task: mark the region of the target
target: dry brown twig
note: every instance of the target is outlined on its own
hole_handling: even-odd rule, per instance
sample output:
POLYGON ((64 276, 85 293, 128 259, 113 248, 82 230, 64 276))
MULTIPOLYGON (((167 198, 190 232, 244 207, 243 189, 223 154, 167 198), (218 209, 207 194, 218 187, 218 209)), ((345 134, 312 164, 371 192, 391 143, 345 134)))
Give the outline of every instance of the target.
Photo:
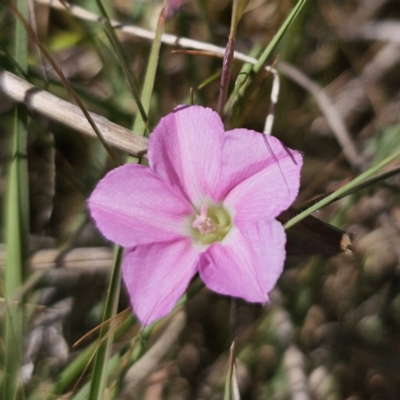
MULTIPOLYGON (((62 269, 88 271, 101 269, 108 271, 112 262, 112 250, 106 247, 89 247, 87 248, 79 248, 73 249, 68 252, 59 260, 61 250, 57 249, 44 249, 37 252, 31 257, 29 266, 32 271, 41 271, 50 270, 62 266, 62 269)), ((0 244, 0 271, 5 267, 5 245, 0 244)))
MULTIPOLYGON (((0 91, 15 101, 25 103, 31 111, 37 112, 59 122, 90 136, 97 137, 91 126, 81 111, 78 107, 47 92, 38 88, 13 74, 9 72, 0 70, 0 91)), ((134 155, 141 155, 147 148, 147 139, 138 135, 134 135, 132 131, 115 124, 103 117, 94 113, 90 113, 96 124, 102 132, 105 140, 114 146, 134 155)))

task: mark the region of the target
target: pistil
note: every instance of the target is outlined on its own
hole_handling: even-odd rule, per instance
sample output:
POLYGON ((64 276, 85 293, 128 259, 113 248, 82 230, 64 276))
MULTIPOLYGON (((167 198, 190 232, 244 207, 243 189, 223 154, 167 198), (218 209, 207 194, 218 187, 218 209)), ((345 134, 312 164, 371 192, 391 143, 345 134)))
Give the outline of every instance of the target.
POLYGON ((207 215, 208 211, 208 209, 207 205, 203 204, 201 207, 200 215, 197 214, 195 219, 192 224, 192 228, 197 228, 201 234, 208 234, 212 232, 216 229, 211 220, 207 215))
POLYGON ((191 233, 194 240, 199 243, 207 245, 217 241, 222 241, 229 231, 231 227, 231 218, 228 212, 222 206, 209 205, 203 204, 200 209, 200 214, 196 213, 192 223, 192 228, 191 233))

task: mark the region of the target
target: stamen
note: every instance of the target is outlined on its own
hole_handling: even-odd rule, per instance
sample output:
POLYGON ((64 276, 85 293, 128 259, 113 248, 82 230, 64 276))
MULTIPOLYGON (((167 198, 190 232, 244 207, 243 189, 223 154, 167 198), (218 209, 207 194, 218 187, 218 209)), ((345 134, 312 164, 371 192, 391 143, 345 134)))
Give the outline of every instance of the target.
POLYGON ((200 233, 204 235, 212 232, 216 229, 211 220, 207 215, 208 213, 208 209, 207 205, 203 204, 200 211, 200 215, 196 215, 196 217, 192 224, 192 227, 198 229, 200 233))

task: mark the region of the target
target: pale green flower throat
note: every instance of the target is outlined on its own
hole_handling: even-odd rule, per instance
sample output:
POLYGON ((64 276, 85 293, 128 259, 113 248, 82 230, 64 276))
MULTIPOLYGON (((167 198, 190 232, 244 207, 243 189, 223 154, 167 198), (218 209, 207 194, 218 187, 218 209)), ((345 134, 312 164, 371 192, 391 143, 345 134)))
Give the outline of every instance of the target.
POLYGON ((208 245, 217 241, 222 241, 231 228, 231 218, 228 212, 220 206, 208 206, 204 203, 201 207, 200 214, 196 214, 192 224, 192 236, 194 240, 202 244, 208 245))

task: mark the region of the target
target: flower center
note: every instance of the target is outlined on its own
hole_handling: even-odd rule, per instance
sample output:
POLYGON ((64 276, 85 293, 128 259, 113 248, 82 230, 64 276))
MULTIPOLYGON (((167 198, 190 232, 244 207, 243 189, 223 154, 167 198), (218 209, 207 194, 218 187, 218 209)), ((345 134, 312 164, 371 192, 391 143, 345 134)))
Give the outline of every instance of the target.
POLYGON ((199 215, 197 213, 192 223, 191 233, 194 240, 202 244, 208 245, 216 241, 222 241, 231 228, 231 218, 226 210, 219 206, 209 206, 202 204, 199 215))

